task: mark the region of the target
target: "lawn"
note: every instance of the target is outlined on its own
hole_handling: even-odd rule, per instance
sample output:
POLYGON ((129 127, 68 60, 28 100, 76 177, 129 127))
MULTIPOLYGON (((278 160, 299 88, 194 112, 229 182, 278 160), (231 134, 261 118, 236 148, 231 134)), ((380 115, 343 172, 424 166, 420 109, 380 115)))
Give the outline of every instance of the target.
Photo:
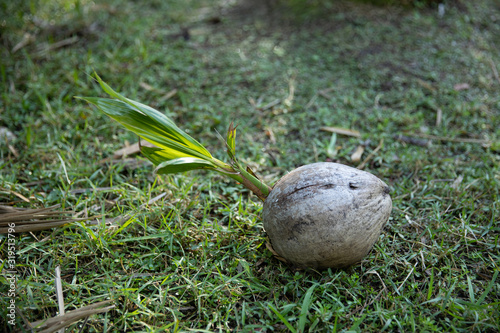
POLYGON ((500 50, 500 4, 496 0, 446 1, 444 6, 416 7, 376 6, 360 1, 205 1, 37 0, 0 3, 0 204, 22 208, 56 207, 56 211, 72 211, 75 218, 89 218, 49 230, 0 235, 0 311, 5 332, 59 314, 55 283, 56 267, 60 267, 65 312, 111 299, 106 311, 86 317, 68 326, 71 332, 399 332, 498 332, 500 328, 500 50), (390 185, 394 211, 372 251, 359 263, 346 269, 317 271, 293 268, 276 259, 266 247, 266 234, 261 221, 262 203, 256 196, 232 180, 204 170, 155 177, 152 164, 139 154, 124 155, 119 149, 132 148, 139 138, 75 96, 105 96, 92 76, 94 71, 121 94, 160 110, 224 161, 225 147, 221 139, 232 121, 237 126, 238 157, 271 185, 297 166, 322 161, 337 162, 369 171, 390 185), (331 127, 348 129, 347 135, 330 131, 331 127), (10 318, 9 306, 14 300, 17 310, 10 318), (14 290, 9 281, 13 274, 18 280, 14 290), (13 245, 17 256, 8 256, 13 245))

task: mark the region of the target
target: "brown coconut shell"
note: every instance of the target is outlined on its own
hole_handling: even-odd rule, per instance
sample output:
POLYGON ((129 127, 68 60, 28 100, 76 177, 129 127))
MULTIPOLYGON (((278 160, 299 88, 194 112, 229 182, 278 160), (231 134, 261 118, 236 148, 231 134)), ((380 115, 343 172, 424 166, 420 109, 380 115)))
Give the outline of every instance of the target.
POLYGON ((392 209, 392 202, 389 187, 373 174, 340 164, 323 162, 306 165, 295 169, 278 181, 265 201, 263 209, 263 219, 264 227, 275 252, 294 266, 320 269, 329 268, 340 268, 352 265, 360 261, 370 250, 378 238, 384 225, 387 221, 392 209))

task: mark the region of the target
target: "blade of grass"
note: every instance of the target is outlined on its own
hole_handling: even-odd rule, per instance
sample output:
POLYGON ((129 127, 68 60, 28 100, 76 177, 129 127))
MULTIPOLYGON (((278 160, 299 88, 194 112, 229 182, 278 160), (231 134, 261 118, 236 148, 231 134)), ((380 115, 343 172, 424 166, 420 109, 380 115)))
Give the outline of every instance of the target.
MULTIPOLYGON (((357 332, 359 327, 363 322, 364 320, 368 315, 369 314, 364 314, 361 318, 357 319, 349 329, 349 332, 354 331, 352 332, 357 332)), ((386 326, 388 326, 387 323, 386 326)), ((384 328, 381 329, 384 330, 384 328)))
POLYGON ((60 154, 58 152, 57 155, 61 163, 64 173, 66 180, 68 184, 71 184, 71 182, 68 176, 67 170, 65 164, 65 163, 60 154))
POLYGON ((484 301, 489 293, 493 287, 500 271, 496 270, 491 280, 485 290, 482 294, 478 299, 476 303, 476 305, 481 305, 484 301))
POLYGON ((305 331, 305 327, 307 318, 312 302, 312 295, 317 285, 315 283, 314 285, 310 287, 307 291, 305 295, 302 303, 300 315, 299 314, 298 327, 297 332, 301 333, 305 331))
POLYGON ((290 332, 295 333, 297 333, 297 330, 290 324, 286 318, 270 304, 268 304, 268 306, 276 315, 290 331, 290 332))
POLYGON ((431 273, 431 275, 429 281, 429 286, 427 296, 427 301, 429 301, 430 300, 433 293, 433 289, 434 275, 434 268, 432 268, 431 273))
POLYGON ((127 239, 113 240, 107 243, 111 245, 124 243, 129 242, 133 242, 145 240, 155 239, 159 238, 172 237, 172 233, 159 233, 157 234, 150 235, 146 236, 136 237, 125 238, 127 239))
POLYGON ((445 297, 441 306, 441 310, 444 311, 446 308, 447 304, 450 299, 452 295, 452 291, 454 290, 457 283, 457 281, 454 281, 452 285, 449 289, 445 296, 445 297))
POLYGON ((121 232, 131 224, 131 223, 136 221, 135 216, 129 216, 128 220, 120 226, 120 228, 113 233, 109 239, 108 243, 118 234, 121 232))
POLYGON ((469 275, 467 275, 467 279, 468 289, 469 297, 472 303, 475 303, 475 300, 474 289, 472 285, 471 279, 470 279, 469 275))

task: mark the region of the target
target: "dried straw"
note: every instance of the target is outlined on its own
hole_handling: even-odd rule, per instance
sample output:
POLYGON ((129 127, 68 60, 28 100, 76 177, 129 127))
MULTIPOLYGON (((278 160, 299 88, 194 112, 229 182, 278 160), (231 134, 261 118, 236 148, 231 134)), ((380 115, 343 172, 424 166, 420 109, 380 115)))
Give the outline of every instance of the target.
POLYGON ((37 209, 18 208, 4 205, 0 205, 0 234, 30 232, 39 231, 61 226, 70 223, 78 221, 83 221, 96 218, 96 216, 83 218, 72 218, 74 211, 56 211, 56 209, 60 207, 60 205, 56 205, 45 208, 37 209))

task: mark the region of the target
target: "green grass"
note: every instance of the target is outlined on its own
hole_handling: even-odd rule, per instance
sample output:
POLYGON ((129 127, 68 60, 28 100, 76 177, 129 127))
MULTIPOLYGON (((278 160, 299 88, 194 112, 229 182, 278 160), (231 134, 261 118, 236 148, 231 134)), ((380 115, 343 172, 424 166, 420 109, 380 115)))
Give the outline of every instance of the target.
MULTIPOLYGON (((160 331, 393 332, 497 332, 500 328, 499 236, 500 232, 500 47, 500 6, 493 0, 447 2, 445 15, 440 18, 436 8, 377 7, 359 2, 281 1, 268 5, 263 2, 188 1, 104 2, 61 0, 0 9, 13 15, 1 15, 0 88, 0 127, 7 127, 17 139, 0 143, 0 203, 31 208, 57 205, 90 215, 106 214, 95 224, 78 223, 58 229, 16 236, 18 281, 16 301, 18 309, 31 322, 58 314, 54 283, 55 266, 61 266, 66 312, 111 297, 117 306, 106 314, 94 315, 85 324, 84 332, 160 331), (153 166, 140 156, 137 168, 126 162, 110 163, 114 151, 138 139, 74 96, 97 96, 102 93, 90 76, 94 70, 118 92, 161 110, 222 160, 225 153, 216 131, 224 134, 232 120, 238 126, 239 157, 270 183, 299 165, 328 160, 355 166, 349 157, 362 140, 367 144, 364 159, 383 141, 383 146, 364 167, 391 185, 394 210, 374 250, 358 265, 342 271, 297 271, 274 259, 265 244, 260 201, 247 190, 217 174, 199 171, 173 176, 153 177, 153 166), (318 130, 322 126, 345 127, 361 131, 361 139, 337 135, 335 157, 328 156, 331 134, 318 130), (429 135, 439 137, 424 147, 399 140, 396 136, 429 135), (33 40, 12 52, 27 32, 33 40), (455 85, 467 83, 469 88, 457 91, 455 85), (174 89, 178 91, 170 99, 161 98, 174 89), (487 143, 466 142, 462 139, 482 140, 487 143), (147 203, 163 193, 162 199, 147 203)), ((9 299, 7 282, 2 276, 0 288, 2 319, 9 299)), ((2 263, 6 257, 7 238, 1 235, 2 263)), ((70 328, 78 332, 83 320, 70 328)), ((17 314, 16 325, 24 323, 17 314)))

